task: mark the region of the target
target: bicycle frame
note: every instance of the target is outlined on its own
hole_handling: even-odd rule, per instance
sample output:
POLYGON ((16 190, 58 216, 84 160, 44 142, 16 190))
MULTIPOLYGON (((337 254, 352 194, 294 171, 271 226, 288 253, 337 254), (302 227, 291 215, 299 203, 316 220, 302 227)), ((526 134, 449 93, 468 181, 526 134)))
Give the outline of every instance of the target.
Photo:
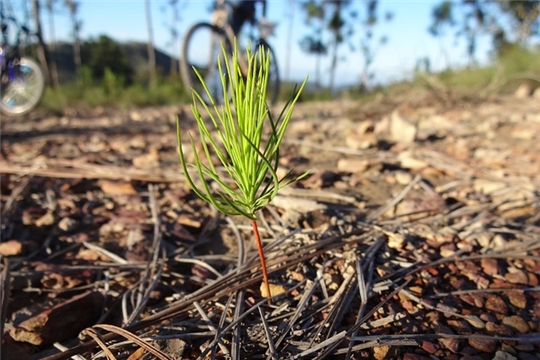
POLYGON ((19 24, 14 17, 5 17, 0 6, 0 25, 1 23, 0 40, 0 111, 3 113, 16 116, 25 114, 35 108, 39 103, 44 92, 45 84, 43 73, 37 62, 23 53, 21 44, 23 39, 26 40, 29 36, 33 34, 26 26, 19 24), (17 28, 14 38, 9 38, 9 21, 17 28))
MULTIPOLYGON (((228 21, 229 14, 226 7, 233 8, 235 7, 227 0, 219 0, 211 16, 211 24, 218 27, 223 30, 231 43, 232 44, 234 43, 235 35, 228 21)), ((262 23, 255 18, 252 24, 252 29, 256 27, 258 32, 258 37, 250 36, 250 40, 256 43, 266 42, 267 37, 273 34, 273 30, 276 24, 268 22, 262 23)), ((243 74, 247 74, 247 60, 244 53, 240 51, 239 56, 239 64, 243 74)), ((267 14, 263 14, 264 17, 267 14)))
POLYGON ((12 17, 5 17, 0 14, 1 31, 2 41, 0 44, 0 71, 3 72, 7 69, 8 80, 12 81, 16 79, 15 67, 21 58, 20 50, 21 38, 23 31, 27 36, 30 32, 25 26, 21 25, 12 17), (17 34, 15 38, 15 42, 12 46, 8 45, 8 25, 3 21, 7 20, 13 24, 18 28, 17 34))

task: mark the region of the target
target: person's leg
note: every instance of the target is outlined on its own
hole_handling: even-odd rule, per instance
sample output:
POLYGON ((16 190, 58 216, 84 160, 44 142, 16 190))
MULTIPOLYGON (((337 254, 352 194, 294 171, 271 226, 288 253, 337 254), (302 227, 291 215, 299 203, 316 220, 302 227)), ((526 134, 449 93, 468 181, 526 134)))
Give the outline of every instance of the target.
POLYGON ((253 19, 255 12, 255 1, 251 0, 244 0, 239 3, 235 8, 231 15, 230 22, 231 27, 235 35, 238 35, 242 27, 246 20, 250 20, 253 19))

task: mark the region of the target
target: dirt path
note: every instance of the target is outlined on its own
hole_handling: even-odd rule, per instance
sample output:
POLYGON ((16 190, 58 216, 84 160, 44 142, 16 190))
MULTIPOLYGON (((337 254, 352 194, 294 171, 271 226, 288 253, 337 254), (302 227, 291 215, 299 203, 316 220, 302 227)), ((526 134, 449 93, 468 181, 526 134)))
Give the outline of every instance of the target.
POLYGON ((487 102, 449 107, 423 100, 399 101, 381 97, 365 104, 352 100, 298 104, 284 144, 280 173, 311 171, 311 175, 282 192, 260 217, 275 290, 281 293, 270 307, 259 295, 260 271, 247 222, 239 218, 224 218, 191 194, 180 170, 177 153, 176 114, 187 131, 195 125, 188 107, 162 107, 127 111, 100 109, 58 117, 37 113, 23 119, 2 119, 1 170, 2 236, 2 359, 40 358, 60 359, 77 353, 89 358, 100 350, 96 343, 79 344, 96 338, 88 329, 84 340, 76 339, 80 331, 96 324, 110 324, 117 327, 92 327, 110 340, 107 345, 119 358, 140 359, 148 342, 165 358, 188 359, 214 354, 218 358, 268 358, 485 359, 536 359, 540 349, 540 101, 502 96, 487 102), (122 342, 121 326, 147 341, 140 344, 122 342), (58 355, 52 344, 59 341, 71 351, 58 355))

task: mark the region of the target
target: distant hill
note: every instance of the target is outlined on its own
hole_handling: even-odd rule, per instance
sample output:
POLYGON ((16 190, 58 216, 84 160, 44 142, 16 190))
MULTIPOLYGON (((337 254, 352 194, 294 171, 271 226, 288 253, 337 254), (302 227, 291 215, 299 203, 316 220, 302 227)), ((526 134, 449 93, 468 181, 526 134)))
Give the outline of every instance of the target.
MULTIPOLYGON (((51 55, 56 61, 60 83, 68 83, 75 80, 75 64, 73 58, 73 47, 72 43, 61 42, 48 45, 51 55)), ((147 77, 148 71, 148 64, 147 47, 146 43, 136 42, 131 42, 127 43, 118 43, 127 56, 130 65, 134 71, 136 78, 143 78, 147 77)), ((156 64, 158 71, 161 75, 167 75, 171 73, 171 65, 174 60, 178 61, 178 59, 174 59, 158 49, 155 49, 156 64)))

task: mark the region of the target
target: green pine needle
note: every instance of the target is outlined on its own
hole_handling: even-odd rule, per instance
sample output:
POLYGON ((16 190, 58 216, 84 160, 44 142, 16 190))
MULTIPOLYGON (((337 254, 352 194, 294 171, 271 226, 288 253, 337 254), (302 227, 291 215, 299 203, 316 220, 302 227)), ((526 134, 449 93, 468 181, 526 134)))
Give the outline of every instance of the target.
POLYGON ((277 194, 280 189, 305 176, 307 173, 288 181, 283 178, 279 179, 277 173, 279 161, 279 148, 292 115, 293 108, 307 81, 305 80, 297 93, 291 96, 277 119, 273 118, 266 101, 266 96, 270 64, 270 54, 261 46, 255 54, 247 51, 248 74, 244 77, 238 64, 238 49, 235 43, 232 61, 222 45, 222 56, 218 60, 218 64, 225 104, 218 106, 200 73, 195 70, 204 88, 204 95, 193 91, 192 111, 196 119, 203 151, 200 155, 192 135, 189 136, 194 158, 194 164, 187 163, 182 147, 182 131, 179 120, 177 125, 178 147, 180 161, 187 180, 195 193, 201 198, 214 206, 221 212, 228 215, 242 215, 251 220, 256 220, 256 212, 270 202, 277 194), (218 172, 212 161, 212 154, 217 157, 228 174, 228 179, 218 172), (210 125, 206 124, 200 110, 201 106, 210 119, 210 125), (262 137, 266 125, 270 127, 270 134, 267 140, 262 137), (200 181, 196 182, 187 167, 193 168, 200 181), (212 181, 217 184, 217 190, 212 189, 208 184, 212 181), (206 95, 210 99, 211 107, 202 99, 206 95), (219 142, 213 137, 211 129, 217 133, 219 142))

